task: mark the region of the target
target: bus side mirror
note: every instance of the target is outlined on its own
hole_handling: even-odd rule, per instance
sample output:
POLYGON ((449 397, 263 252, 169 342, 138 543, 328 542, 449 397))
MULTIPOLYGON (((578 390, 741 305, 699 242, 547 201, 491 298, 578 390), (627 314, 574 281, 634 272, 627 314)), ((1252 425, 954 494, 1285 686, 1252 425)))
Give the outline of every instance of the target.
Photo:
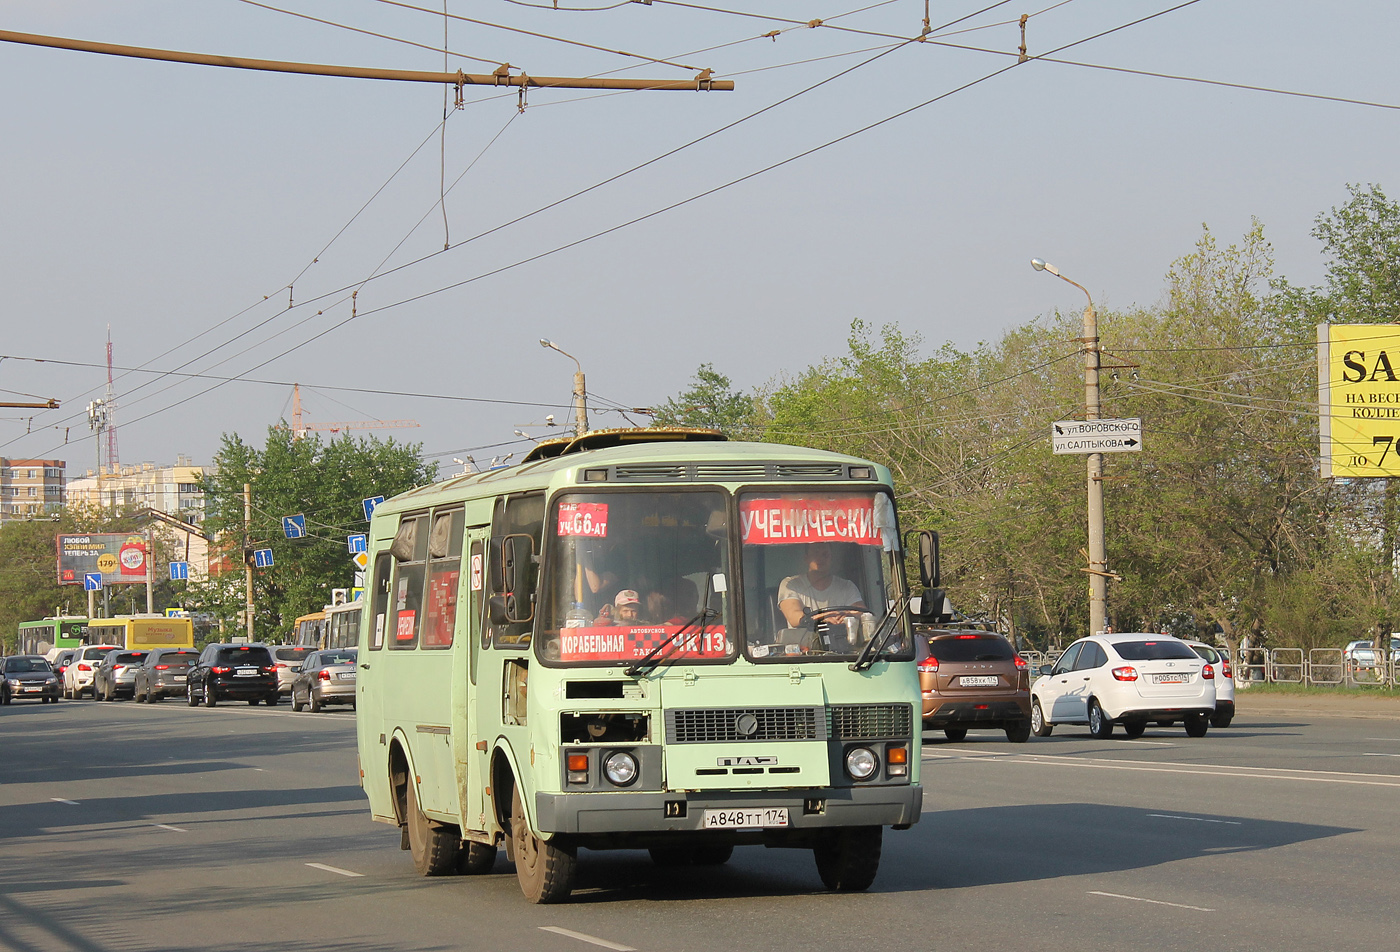
POLYGON ((906 535, 906 547, 910 536, 916 536, 918 545, 920 586, 924 589, 939 588, 941 581, 941 575, 939 545, 939 534, 931 530, 914 530, 906 535))

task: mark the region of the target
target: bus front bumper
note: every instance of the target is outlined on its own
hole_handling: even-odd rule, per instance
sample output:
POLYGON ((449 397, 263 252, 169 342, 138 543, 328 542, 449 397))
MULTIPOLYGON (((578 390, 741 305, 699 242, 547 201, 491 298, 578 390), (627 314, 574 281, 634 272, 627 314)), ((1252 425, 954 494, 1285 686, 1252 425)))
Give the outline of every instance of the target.
POLYGON ((671 832, 695 832, 705 830, 705 810, 788 808, 788 830, 867 826, 908 826, 918 821, 922 802, 922 786, 899 784, 861 787, 722 792, 715 791, 550 793, 538 792, 535 796, 536 823, 543 833, 588 834, 671 832))

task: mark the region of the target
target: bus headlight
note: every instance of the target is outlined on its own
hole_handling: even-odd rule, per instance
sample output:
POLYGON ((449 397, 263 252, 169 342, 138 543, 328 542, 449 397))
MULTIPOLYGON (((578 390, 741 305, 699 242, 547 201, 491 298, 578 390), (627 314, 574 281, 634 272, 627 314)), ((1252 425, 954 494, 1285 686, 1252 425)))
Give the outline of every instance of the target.
POLYGON ((849 776, 856 781, 864 781, 870 779, 875 773, 879 765, 879 760, 873 751, 864 747, 856 747, 847 751, 845 758, 845 769, 849 776))
POLYGON ((628 786, 636 779, 638 772, 638 765, 634 755, 624 751, 619 751, 613 753, 606 758, 603 765, 604 773, 611 782, 618 786, 628 786))

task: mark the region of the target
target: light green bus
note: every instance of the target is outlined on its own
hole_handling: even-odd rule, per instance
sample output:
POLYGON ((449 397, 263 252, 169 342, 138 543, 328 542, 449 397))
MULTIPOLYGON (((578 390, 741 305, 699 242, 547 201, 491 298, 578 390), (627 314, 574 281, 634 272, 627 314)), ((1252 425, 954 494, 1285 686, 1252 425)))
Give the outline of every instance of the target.
POLYGON ((62 649, 79 647, 87 643, 87 618, 80 616, 56 616, 37 621, 21 622, 18 627, 17 653, 31 655, 56 653, 62 649))
MULTIPOLYGON (((830 889, 863 890, 875 879, 884 827, 908 828, 920 815, 918 682, 913 658, 902 550, 889 471, 862 459, 790 446, 729 442, 710 430, 606 430, 540 444, 518 466, 455 478, 398 495, 375 509, 369 535, 370 574, 358 651, 357 716, 360 773, 374 819, 401 827, 401 843, 423 875, 488 871, 503 844, 528 900, 553 903, 569 896, 579 849, 647 849, 659 865, 725 863, 738 844, 812 849, 820 878, 830 889)), ((919 545, 922 582, 937 585, 936 538, 924 532, 919 545)))

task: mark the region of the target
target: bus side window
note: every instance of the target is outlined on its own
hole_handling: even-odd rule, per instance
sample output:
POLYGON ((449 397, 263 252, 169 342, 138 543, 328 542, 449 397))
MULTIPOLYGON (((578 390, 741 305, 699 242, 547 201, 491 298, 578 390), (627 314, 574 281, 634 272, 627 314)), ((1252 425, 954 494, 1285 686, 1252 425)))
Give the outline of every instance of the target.
POLYGON ((462 509, 434 513, 429 544, 429 566, 422 642, 423 648, 444 648, 452 646, 456 619, 465 513, 462 509))
MULTIPOLYGON (((497 501, 493 517, 490 551, 489 587, 491 593, 499 594, 507 591, 507 583, 504 577, 503 539, 512 535, 525 535, 530 537, 534 555, 530 565, 526 567, 524 592, 514 592, 518 604, 533 604, 536 594, 545 510, 543 493, 530 493, 497 501)), ((495 629, 494 640, 497 645, 529 646, 531 638, 531 623, 515 623, 494 624, 488 607, 485 620, 495 629)))
POLYGON ((369 646, 370 650, 377 650, 383 647, 386 628, 386 619, 393 561, 389 552, 379 553, 376 559, 370 598, 370 619, 369 646))
POLYGON ((417 647, 422 624, 424 594, 427 570, 428 530, 428 516, 423 514, 403 519, 391 550, 398 562, 391 599, 389 645, 391 649, 411 649, 417 647))

